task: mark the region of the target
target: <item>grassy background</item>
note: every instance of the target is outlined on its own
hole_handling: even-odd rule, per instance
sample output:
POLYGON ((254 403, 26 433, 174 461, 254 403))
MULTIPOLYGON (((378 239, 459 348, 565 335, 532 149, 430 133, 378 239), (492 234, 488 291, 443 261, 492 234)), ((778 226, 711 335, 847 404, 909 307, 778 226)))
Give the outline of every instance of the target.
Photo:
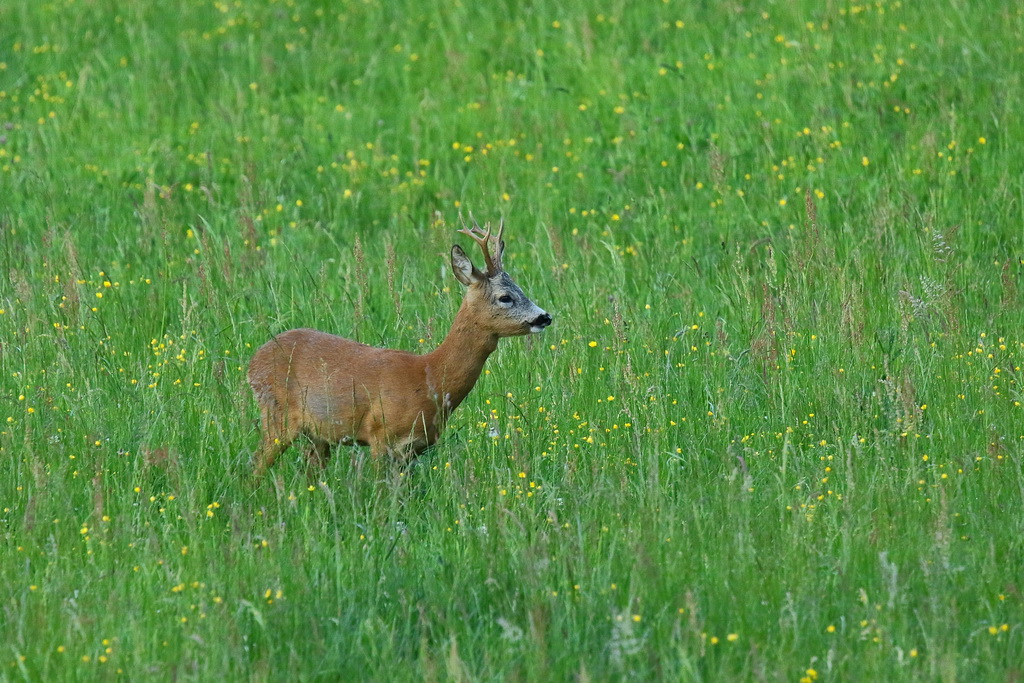
POLYGON ((249 0, 152 3, 64 0, 0 6, 0 543, 0 678, 35 680, 134 678, 522 680, 1015 680, 1024 662, 1024 473, 1022 261, 1024 12, 1014 3, 923 3, 433 2, 249 0), (293 449, 260 485, 248 479, 257 415, 243 375, 250 352, 279 330, 308 325, 377 344, 426 351, 441 340, 462 296, 446 262, 460 210, 508 222, 507 268, 533 299, 556 317, 543 336, 505 341, 439 445, 406 474, 342 448, 320 481, 308 481, 293 449))

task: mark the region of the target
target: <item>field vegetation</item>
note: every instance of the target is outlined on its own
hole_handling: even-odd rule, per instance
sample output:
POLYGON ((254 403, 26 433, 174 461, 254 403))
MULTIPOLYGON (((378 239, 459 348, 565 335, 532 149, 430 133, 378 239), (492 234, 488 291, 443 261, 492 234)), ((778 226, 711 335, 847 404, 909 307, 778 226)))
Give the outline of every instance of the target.
POLYGON ((1024 48, 1024 9, 1015 2, 710 2, 383 0, 183 0, 177 3, 45 0, 0 5, 0 586, 0 680, 527 680, 1004 681, 1024 676, 1024 311, 1024 48), (250 473, 258 416, 244 376, 250 354, 276 332, 310 326, 374 344, 426 352, 442 340, 463 295, 447 261, 457 235, 460 213, 507 224, 505 266, 530 297, 556 319, 542 335, 504 341, 440 442, 408 470, 373 461, 364 449, 339 449, 327 469, 310 477, 294 448, 260 481, 250 473))

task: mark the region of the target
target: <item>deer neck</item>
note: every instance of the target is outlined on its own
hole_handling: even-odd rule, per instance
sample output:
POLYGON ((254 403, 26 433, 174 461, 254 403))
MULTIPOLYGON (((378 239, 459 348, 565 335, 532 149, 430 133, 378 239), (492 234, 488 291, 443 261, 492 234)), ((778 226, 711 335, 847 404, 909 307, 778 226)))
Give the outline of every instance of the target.
POLYGON ((447 336, 435 350, 425 356, 428 383, 449 412, 454 410, 470 392, 478 379, 489 355, 497 348, 498 335, 483 331, 464 300, 447 336))

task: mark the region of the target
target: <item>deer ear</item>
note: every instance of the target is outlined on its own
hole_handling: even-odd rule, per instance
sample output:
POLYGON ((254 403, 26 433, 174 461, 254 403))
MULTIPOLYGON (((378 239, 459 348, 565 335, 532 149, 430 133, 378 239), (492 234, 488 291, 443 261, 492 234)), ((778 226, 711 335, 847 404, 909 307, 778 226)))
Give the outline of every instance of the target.
POLYGON ((458 281, 466 286, 470 286, 475 282, 484 279, 483 274, 476 268, 460 246, 454 245, 451 252, 451 261, 453 272, 458 281))

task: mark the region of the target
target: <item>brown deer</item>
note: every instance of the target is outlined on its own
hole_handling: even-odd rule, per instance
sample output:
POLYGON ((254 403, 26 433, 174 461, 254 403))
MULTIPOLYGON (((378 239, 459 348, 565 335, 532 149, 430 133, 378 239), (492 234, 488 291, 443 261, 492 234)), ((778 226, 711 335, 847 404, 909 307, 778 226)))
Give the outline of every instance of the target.
POLYGON ((451 247, 451 264, 456 279, 468 289, 446 339, 430 353, 420 355, 400 350, 373 347, 313 329, 294 329, 281 333, 259 348, 249 364, 248 379, 261 412, 261 443, 253 458, 256 476, 262 475, 301 433, 312 441, 307 453, 310 464, 323 468, 329 459, 331 446, 338 443, 368 445, 374 458, 387 454, 405 462, 436 442, 449 417, 472 390, 489 355, 495 351, 499 338, 540 332, 550 324, 553 317, 530 301, 502 267, 504 221, 494 237, 488 223, 485 233, 474 220, 472 227, 457 231, 470 236, 482 248, 487 272, 479 271, 459 245, 451 247))

